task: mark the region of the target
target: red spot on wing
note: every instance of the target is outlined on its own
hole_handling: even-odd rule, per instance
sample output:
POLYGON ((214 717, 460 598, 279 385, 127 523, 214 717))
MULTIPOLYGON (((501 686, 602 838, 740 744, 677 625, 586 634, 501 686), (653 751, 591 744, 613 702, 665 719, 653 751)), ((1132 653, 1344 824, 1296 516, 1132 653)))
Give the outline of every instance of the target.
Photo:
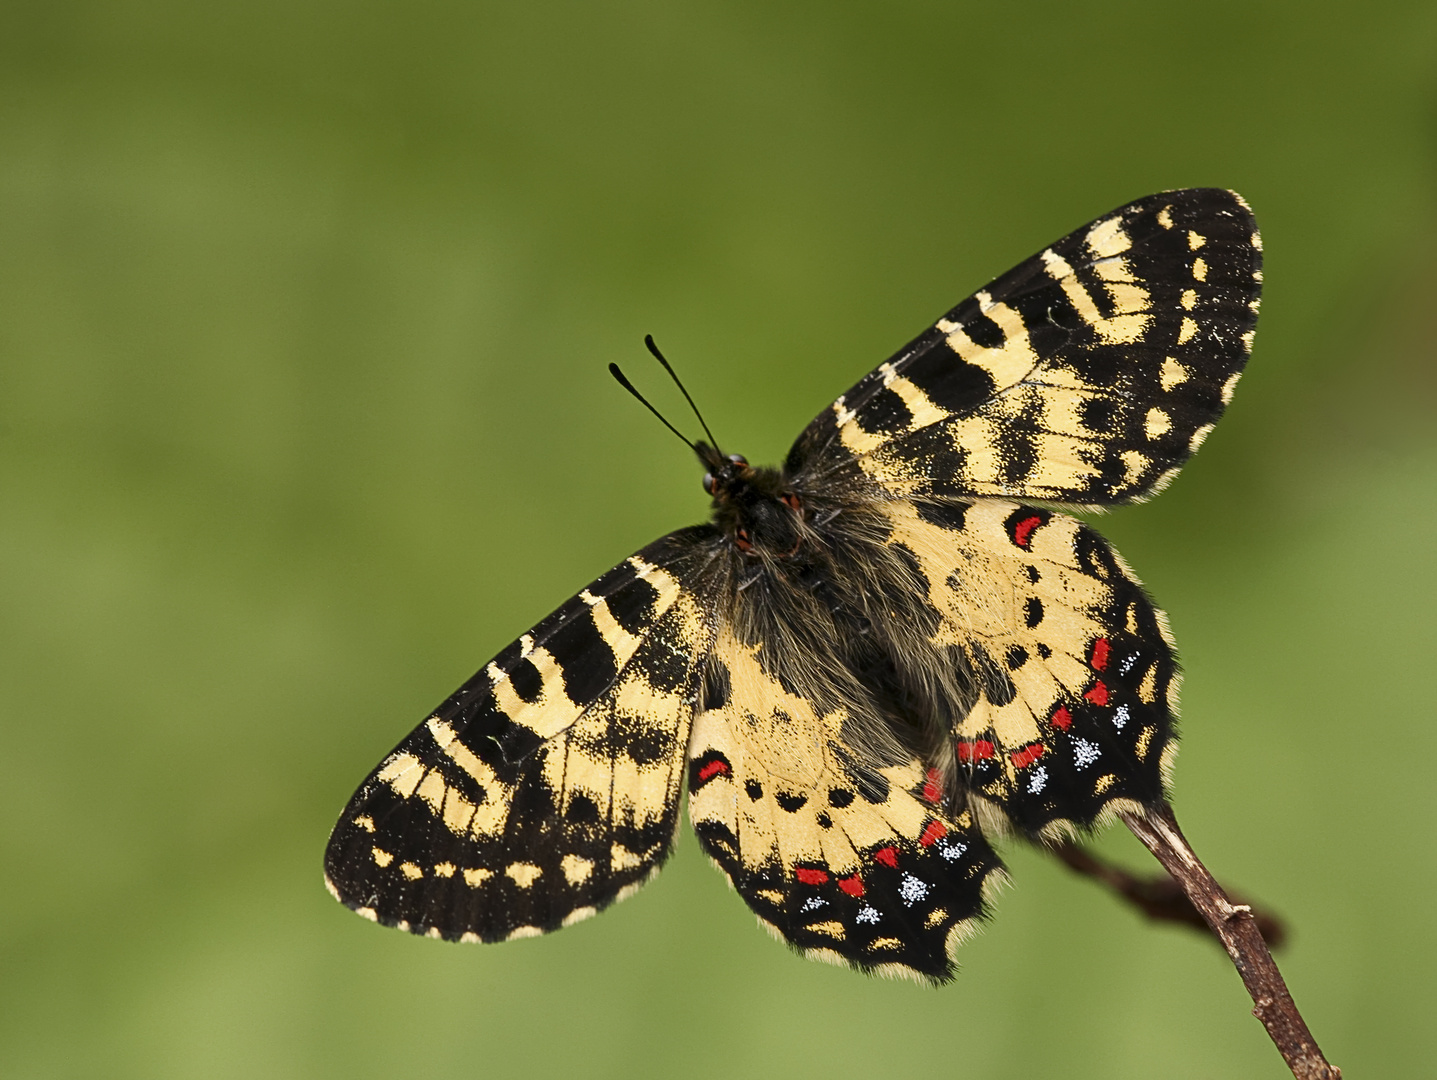
POLYGON ((717 775, 728 775, 731 771, 729 764, 721 759, 715 759, 702 766, 698 773, 698 779, 700 783, 706 782, 717 775))
POLYGON ((948 830, 944 824, 936 819, 928 824, 920 838, 919 843, 925 847, 929 847, 944 836, 948 830))
POLYGON ((1013 540, 1016 545, 1026 550, 1030 545, 1032 532, 1044 522, 1041 516, 1034 515, 1017 522, 1013 527, 1013 540))
POLYGON ((820 885, 826 883, 829 879, 829 875, 824 869, 800 867, 795 869, 795 875, 800 882, 810 885, 820 885))
POLYGON ((1020 768, 1030 765, 1044 754, 1046 748, 1042 742, 1035 742, 1011 753, 1010 757, 1014 766, 1020 768))
POLYGON ((957 758, 959 762, 974 762, 992 758, 995 754, 995 748, 993 742, 986 740, 959 740, 957 746, 957 758))
POLYGON ((1055 711, 1050 718, 1050 722, 1056 727, 1065 731, 1071 727, 1072 719, 1071 715, 1065 706, 1059 706, 1055 711))
POLYGON ((845 893, 854 897, 861 897, 864 893, 864 886, 861 878, 857 873, 847 878, 837 880, 837 885, 845 893))
POLYGON ((1110 653, 1110 641, 1104 637, 1100 637, 1093 642, 1090 665, 1094 671, 1103 671, 1107 665, 1110 653))
POLYGON ((1105 684, 1099 679, 1083 696, 1086 700, 1098 706, 1106 706, 1109 701, 1109 691, 1105 684))
POLYGON ((894 846, 890 845, 877 850, 872 854, 875 861, 896 869, 898 864, 898 855, 897 850, 894 846))

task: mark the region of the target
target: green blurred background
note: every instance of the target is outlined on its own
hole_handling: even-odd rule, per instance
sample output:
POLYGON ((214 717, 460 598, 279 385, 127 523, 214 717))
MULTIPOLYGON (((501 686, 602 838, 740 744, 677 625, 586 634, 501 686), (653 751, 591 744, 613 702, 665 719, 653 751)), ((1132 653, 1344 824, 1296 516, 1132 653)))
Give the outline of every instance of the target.
MULTIPOLYGON (((1226 421, 1164 497, 1102 523, 1171 614, 1189 671, 1175 805, 1192 841, 1219 877, 1285 913, 1294 931, 1281 963, 1318 1039, 1349 1076, 1427 1076, 1437 985, 1434 600, 1437 596, 1437 10, 1429 3, 808 3, 76 2, 0 6, 0 930, 0 1073, 6 1077, 675 1076, 1236 1077, 1285 1075, 1223 953, 1192 932, 1154 927, 1035 851, 1010 851, 1013 883, 954 984, 936 991, 803 962, 767 938, 686 833, 665 874, 631 901, 564 933, 501 947, 456 947, 379 929, 343 911, 321 888, 320 857, 330 825, 361 776, 432 706, 532 622, 627 553, 706 512, 695 462, 605 374, 616 359, 687 425, 640 341, 651 331, 680 367, 726 445, 772 461, 815 412, 956 300, 1069 229, 1129 199, 1170 186, 1228 185, 1253 202, 1267 242, 1267 295, 1253 361, 1226 421)), ((1100 847, 1136 867, 1155 865, 1128 835, 1106 834, 1100 847)))

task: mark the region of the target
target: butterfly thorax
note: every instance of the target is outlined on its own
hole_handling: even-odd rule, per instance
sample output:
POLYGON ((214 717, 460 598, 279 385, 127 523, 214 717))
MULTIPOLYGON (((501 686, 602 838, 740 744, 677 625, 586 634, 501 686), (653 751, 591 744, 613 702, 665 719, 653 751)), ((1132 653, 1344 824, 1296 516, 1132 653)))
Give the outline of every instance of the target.
POLYGON ((918 755, 945 777, 955 779, 951 731, 973 701, 973 677, 959 649, 937 644, 938 614, 929 601, 927 585, 907 551, 891 544, 887 517, 868 492, 802 490, 802 479, 774 469, 751 467, 739 456, 721 461, 714 454, 704 486, 713 496, 714 522, 730 545, 731 604, 724 615, 739 642, 753 649, 763 672, 792 694, 813 704, 820 715, 840 717, 850 767, 863 775, 918 755))

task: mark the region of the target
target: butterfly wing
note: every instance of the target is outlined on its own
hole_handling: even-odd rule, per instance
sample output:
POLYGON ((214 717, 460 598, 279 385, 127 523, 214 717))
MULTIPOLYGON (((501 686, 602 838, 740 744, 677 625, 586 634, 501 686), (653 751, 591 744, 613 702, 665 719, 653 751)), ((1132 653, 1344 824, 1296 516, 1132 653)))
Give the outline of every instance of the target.
POLYGON ((942 981, 952 976, 952 951, 983 912, 985 884, 1000 865, 968 809, 943 804, 942 787, 917 759, 882 768, 864 768, 844 744, 842 710, 825 716, 763 669, 755 647, 742 645, 727 627, 721 629, 711 656, 702 709, 695 722, 689 753, 690 816, 700 841, 763 923, 806 955, 877 971, 942 981))
POLYGON ((1226 405, 1250 351, 1261 280, 1259 237, 1250 210, 1235 192, 1190 188, 1140 199, 1079 229, 1023 263, 956 307, 850 390, 810 424, 791 450, 785 470, 803 489, 873 481, 890 494, 912 497, 1005 496, 1087 504, 1110 504, 1141 497, 1160 488, 1196 449, 1226 405))
POLYGON ((1093 529, 1064 514, 997 499, 922 505, 898 499, 883 506, 893 528, 889 541, 910 551, 928 585, 928 601, 941 616, 935 644, 961 648, 976 682, 976 703, 957 721, 955 757, 962 789, 972 795, 981 821, 1037 835, 1072 824, 1089 826, 1122 803, 1153 804, 1163 799, 1172 750, 1179 678, 1166 622, 1122 560, 1093 529))
POLYGON ((326 854, 326 879, 332 893, 350 908, 385 925, 452 940, 495 941, 538 934, 586 917, 640 886, 671 850, 699 671, 713 637, 712 617, 695 588, 718 537, 713 528, 703 527, 672 533, 608 572, 499 654, 407 737, 360 786, 334 830, 326 854))

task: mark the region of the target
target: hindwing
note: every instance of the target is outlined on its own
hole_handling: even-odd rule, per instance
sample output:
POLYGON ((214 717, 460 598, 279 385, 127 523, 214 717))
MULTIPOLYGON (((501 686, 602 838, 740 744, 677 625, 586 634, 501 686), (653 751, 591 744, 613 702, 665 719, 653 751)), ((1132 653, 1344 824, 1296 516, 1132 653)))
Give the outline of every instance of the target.
POLYGON ((1192 454, 1225 408, 1251 348, 1261 280, 1260 240, 1251 213, 1237 194, 1216 189, 1186 189, 1142 198, 1074 231, 962 302, 840 398, 809 425, 790 452, 785 471, 808 489, 872 481, 889 493, 911 497, 1005 496, 1086 504, 1108 504, 1142 497, 1160 488, 1192 454))
POLYGON ((1164 798, 1167 766, 1173 750, 1178 674, 1166 622, 1122 560, 1092 528, 1067 515, 1006 500, 917 504, 899 499, 883 506, 892 523, 890 542, 910 551, 928 587, 928 600, 941 617, 934 645, 961 647, 973 674, 977 700, 956 725, 954 754, 961 788, 975 798, 981 820, 992 815, 1030 835, 1092 824, 1120 801, 1152 805, 1164 798))
POLYGON ((538 934, 586 917, 636 888, 665 858, 672 844, 699 671, 713 636, 712 618, 690 586, 712 549, 713 529, 702 527, 678 532, 649 546, 594 582, 496 657, 421 724, 376 768, 351 800, 330 838, 325 878, 338 900, 379 923, 446 939, 494 941, 538 934))
POLYGON ((952 976, 952 951, 984 911, 985 885, 1000 865, 969 810, 946 800, 939 778, 917 758, 882 768, 864 764, 844 742, 844 709, 824 715, 766 671, 758 655, 763 646, 745 646, 724 629, 711 656, 704 707, 696 719, 689 751, 690 816, 701 843, 766 926, 807 955, 873 970, 941 981, 952 976))

